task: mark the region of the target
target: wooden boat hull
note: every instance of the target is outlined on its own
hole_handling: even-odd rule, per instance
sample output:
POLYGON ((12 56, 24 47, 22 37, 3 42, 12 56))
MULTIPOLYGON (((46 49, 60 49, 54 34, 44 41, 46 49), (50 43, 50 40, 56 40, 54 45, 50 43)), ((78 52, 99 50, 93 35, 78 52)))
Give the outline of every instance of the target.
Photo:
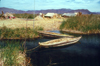
MULTIPOLYGON (((45 44, 46 42, 39 43, 40 47, 48 48, 53 47, 59 47, 69 45, 74 44, 80 40, 81 39, 81 35, 80 37, 72 38, 72 39, 73 40, 65 41, 57 42, 53 43, 49 44, 51 43, 47 44, 45 44)), ((51 42, 54 41, 59 40, 57 39, 53 40, 52 39, 51 42)), ((71 38, 65 38, 67 39, 71 39, 71 38)), ((46 41, 49 42, 50 42, 50 41, 46 41)))

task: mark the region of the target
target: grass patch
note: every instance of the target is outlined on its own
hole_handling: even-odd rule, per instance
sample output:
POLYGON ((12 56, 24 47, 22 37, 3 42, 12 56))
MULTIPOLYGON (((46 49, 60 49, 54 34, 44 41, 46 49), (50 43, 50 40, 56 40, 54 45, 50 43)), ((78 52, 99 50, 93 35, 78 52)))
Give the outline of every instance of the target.
POLYGON ((25 13, 21 14, 14 14, 15 17, 20 18, 26 18, 33 19, 37 16, 36 15, 25 13))
POLYGON ((1 46, 0 49, 0 61, 1 65, 6 66, 22 66, 25 61, 25 54, 23 49, 25 48, 21 47, 21 44, 19 42, 13 41, 6 41, 5 44, 6 42, 5 46, 1 46))
POLYGON ((92 15, 85 15, 79 16, 71 17, 61 23, 63 24, 60 25, 60 29, 65 29, 72 30, 76 30, 84 32, 99 32, 100 30, 100 15, 96 15, 90 14, 92 15))
POLYGON ((38 27, 34 29, 28 28, 18 28, 14 29, 8 28, 4 26, 5 27, 0 28, 0 38, 3 38, 1 39, 6 38, 34 38, 39 36, 38 32, 36 31, 40 30, 44 30, 43 29, 42 27, 38 27))

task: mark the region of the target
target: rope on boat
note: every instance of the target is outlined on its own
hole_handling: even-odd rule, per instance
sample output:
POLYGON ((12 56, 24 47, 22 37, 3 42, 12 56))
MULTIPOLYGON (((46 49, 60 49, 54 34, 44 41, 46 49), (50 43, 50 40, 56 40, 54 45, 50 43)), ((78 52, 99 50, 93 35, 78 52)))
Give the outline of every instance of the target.
POLYGON ((26 51, 30 51, 34 50, 40 46, 38 46, 36 47, 28 50, 26 51))

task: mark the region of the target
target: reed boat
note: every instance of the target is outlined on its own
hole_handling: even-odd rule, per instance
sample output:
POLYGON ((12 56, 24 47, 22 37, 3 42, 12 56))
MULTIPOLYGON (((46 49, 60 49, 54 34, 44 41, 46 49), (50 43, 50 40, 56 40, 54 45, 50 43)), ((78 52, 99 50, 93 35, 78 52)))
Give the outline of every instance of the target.
POLYGON ((68 37, 73 37, 75 36, 63 34, 51 32, 42 31, 38 31, 38 33, 41 33, 39 34, 45 37, 53 38, 57 38, 68 37))
POLYGON ((65 38, 56 39, 44 42, 39 42, 40 47, 48 48, 53 47, 58 47, 67 45, 74 44, 80 40, 82 36, 78 37, 74 37, 74 38, 63 37, 65 38))

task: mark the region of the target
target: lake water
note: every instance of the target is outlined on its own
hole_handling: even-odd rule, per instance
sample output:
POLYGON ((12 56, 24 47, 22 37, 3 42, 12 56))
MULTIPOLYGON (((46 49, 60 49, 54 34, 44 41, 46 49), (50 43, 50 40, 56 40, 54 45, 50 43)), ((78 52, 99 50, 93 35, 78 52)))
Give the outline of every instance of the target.
MULTIPOLYGON (((31 62, 33 65, 34 66, 100 66, 100 35, 83 35, 81 39, 80 38, 79 42, 73 45, 59 48, 43 49, 39 48, 39 47, 32 51, 28 51, 27 54, 27 55, 31 57, 31 62)), ((32 41, 28 41, 26 42, 26 46, 28 50, 38 46, 38 42, 42 42, 50 40, 51 40, 53 39, 42 38, 40 39, 39 39, 32 41)), ((58 31, 52 31, 55 32, 60 32, 58 31)), ((1 43, 3 44, 2 41, 1 43)))

